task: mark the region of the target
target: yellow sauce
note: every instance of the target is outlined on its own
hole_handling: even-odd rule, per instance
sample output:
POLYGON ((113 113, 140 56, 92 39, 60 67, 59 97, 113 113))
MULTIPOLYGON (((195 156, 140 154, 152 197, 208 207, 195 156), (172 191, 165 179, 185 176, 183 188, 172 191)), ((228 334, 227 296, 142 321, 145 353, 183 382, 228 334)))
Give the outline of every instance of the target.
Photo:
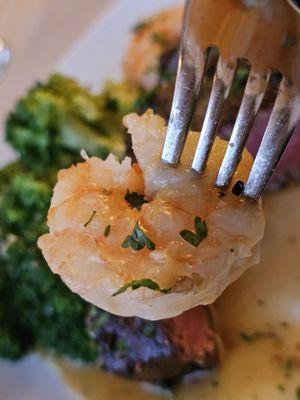
MULTIPOLYGON (((261 263, 251 269, 225 292, 217 302, 216 307, 220 322, 220 327, 225 343, 224 361, 216 372, 196 383, 182 386, 176 389, 176 400, 268 400, 297 399, 296 388, 300 383, 300 371, 299 367, 300 353, 300 211, 299 203, 300 188, 292 188, 280 193, 268 196, 264 201, 267 223, 266 233, 262 246, 261 263), (258 337, 249 341, 240 338, 241 331, 250 336, 253 332, 258 337)), ((59 365, 66 380, 84 399, 91 400, 101 399, 110 400, 148 400, 165 398, 164 396, 145 391, 140 384, 109 375, 94 368, 79 368, 62 361, 59 365)))

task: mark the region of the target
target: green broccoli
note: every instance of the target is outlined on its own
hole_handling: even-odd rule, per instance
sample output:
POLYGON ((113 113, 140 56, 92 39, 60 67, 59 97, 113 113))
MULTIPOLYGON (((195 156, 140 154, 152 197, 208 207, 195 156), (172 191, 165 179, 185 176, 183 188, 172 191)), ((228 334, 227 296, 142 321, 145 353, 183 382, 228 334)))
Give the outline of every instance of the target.
POLYGON ((48 182, 35 179, 30 173, 22 173, 12 177, 10 184, 2 188, 0 196, 0 211, 1 229, 3 232, 24 237, 28 243, 35 243, 38 234, 46 232, 46 224, 45 217, 49 208, 52 189, 48 182))
POLYGON ((90 361, 95 359, 97 355, 96 345, 89 337, 85 325, 85 317, 87 310, 87 303, 71 292, 49 269, 36 245, 37 237, 46 232, 46 216, 50 201, 54 174, 50 170, 42 176, 37 176, 23 168, 21 163, 16 163, 0 171, 1 192, 0 199, 0 349, 0 356, 12 359, 16 359, 37 348, 43 348, 83 360, 90 361))
POLYGON ((83 148, 91 155, 106 157, 108 153, 113 152, 121 158, 125 151, 124 130, 122 120, 124 114, 132 110, 135 98, 134 94, 126 98, 126 91, 122 84, 109 84, 102 94, 95 95, 70 78, 56 74, 45 83, 39 83, 29 91, 27 95, 18 101, 15 108, 8 117, 6 127, 6 137, 19 154, 19 160, 0 170, 0 350, 0 356, 11 359, 17 359, 31 351, 38 349, 44 349, 85 361, 93 361, 99 355, 96 343, 91 339, 86 326, 86 319, 89 305, 65 286, 58 276, 54 275, 46 264, 36 244, 37 238, 47 231, 46 218, 58 169, 80 160, 79 152, 83 148))
POLYGON ((121 158, 125 151, 124 130, 122 126, 122 112, 111 112, 107 106, 108 102, 108 94, 102 95, 95 95, 81 86, 74 80, 55 73, 46 83, 39 83, 29 90, 28 94, 17 102, 15 109, 8 116, 6 126, 6 137, 8 142, 19 152, 22 162, 27 166, 33 169, 42 169, 49 166, 56 166, 60 168, 80 159, 79 152, 83 148, 90 154, 105 158, 111 151, 121 158))

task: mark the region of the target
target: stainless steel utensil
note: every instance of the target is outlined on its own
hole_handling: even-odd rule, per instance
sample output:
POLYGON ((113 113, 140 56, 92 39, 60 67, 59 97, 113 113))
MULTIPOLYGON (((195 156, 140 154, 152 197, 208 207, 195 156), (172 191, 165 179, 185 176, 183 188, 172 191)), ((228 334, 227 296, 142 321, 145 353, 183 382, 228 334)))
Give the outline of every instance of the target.
POLYGON ((180 55, 175 89, 172 107, 162 158, 165 163, 175 166, 179 163, 201 85, 209 50, 212 46, 218 49, 219 55, 213 86, 193 164, 191 168, 200 174, 204 171, 222 113, 224 103, 234 82, 238 59, 250 60, 251 68, 244 94, 224 159, 215 182, 218 187, 226 188, 231 180, 240 160, 245 143, 255 117, 259 109, 272 71, 281 71, 282 77, 277 96, 268 125, 244 190, 244 196, 255 199, 260 197, 288 143, 296 124, 300 119, 300 18, 298 12, 285 0, 210 0, 188 0, 186 5, 180 55))

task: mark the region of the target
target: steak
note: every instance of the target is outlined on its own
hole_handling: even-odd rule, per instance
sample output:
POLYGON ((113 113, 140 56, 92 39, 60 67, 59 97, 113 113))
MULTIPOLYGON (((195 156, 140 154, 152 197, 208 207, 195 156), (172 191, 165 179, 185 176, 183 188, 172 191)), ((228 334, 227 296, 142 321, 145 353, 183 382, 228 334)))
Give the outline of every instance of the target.
POLYGON ((179 381, 181 377, 191 372, 213 368, 218 363, 218 352, 216 342, 216 334, 213 328, 210 313, 207 307, 199 306, 173 318, 154 322, 135 317, 126 318, 109 314, 95 307, 91 308, 87 321, 87 326, 92 337, 99 346, 101 356, 99 361, 103 369, 117 375, 142 381, 171 385, 179 381))

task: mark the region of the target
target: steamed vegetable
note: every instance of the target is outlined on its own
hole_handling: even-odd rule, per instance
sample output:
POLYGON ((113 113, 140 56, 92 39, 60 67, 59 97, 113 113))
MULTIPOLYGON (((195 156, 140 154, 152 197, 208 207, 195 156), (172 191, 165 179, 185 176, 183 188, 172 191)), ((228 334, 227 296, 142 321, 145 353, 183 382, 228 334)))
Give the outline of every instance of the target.
POLYGON ((1 191, 0 198, 0 241, 1 245, 0 262, 0 356, 7 358, 16 359, 36 348, 48 349, 84 360, 93 360, 96 356, 96 347, 89 337, 84 324, 84 319, 87 308, 87 304, 67 289, 57 276, 53 275, 45 264, 36 245, 36 238, 46 230, 45 222, 52 191, 53 171, 49 171, 48 176, 37 176, 25 169, 21 163, 15 163, 0 172, 1 191))
POLYGON ((79 152, 83 147, 88 153, 105 158, 112 151, 121 158, 125 151, 124 139, 122 125, 122 115, 118 108, 118 101, 111 97, 109 90, 101 95, 94 95, 88 90, 82 87, 75 81, 55 73, 46 83, 38 83, 30 90, 27 95, 18 101, 15 108, 8 117, 6 128, 6 137, 9 143, 19 152, 22 163, 31 168, 40 170, 45 167, 54 165, 59 168, 79 160, 79 152), (115 109, 111 109, 111 103, 115 104, 115 109))
POLYGON ((50 77, 48 82, 38 84, 29 91, 26 96, 19 100, 7 119, 6 132, 7 139, 19 154, 19 160, 0 171, 0 357, 16 359, 35 349, 45 349, 85 361, 95 360, 98 353, 96 344, 89 336, 85 321, 88 304, 70 291, 47 267, 36 245, 37 238, 46 231, 46 218, 58 169, 80 160, 80 151, 83 147, 89 154, 104 157, 112 151, 122 158, 125 148, 122 124, 123 112, 127 112, 131 106, 131 97, 127 99, 122 85, 110 84, 101 95, 95 95, 71 79, 57 74, 50 77))

